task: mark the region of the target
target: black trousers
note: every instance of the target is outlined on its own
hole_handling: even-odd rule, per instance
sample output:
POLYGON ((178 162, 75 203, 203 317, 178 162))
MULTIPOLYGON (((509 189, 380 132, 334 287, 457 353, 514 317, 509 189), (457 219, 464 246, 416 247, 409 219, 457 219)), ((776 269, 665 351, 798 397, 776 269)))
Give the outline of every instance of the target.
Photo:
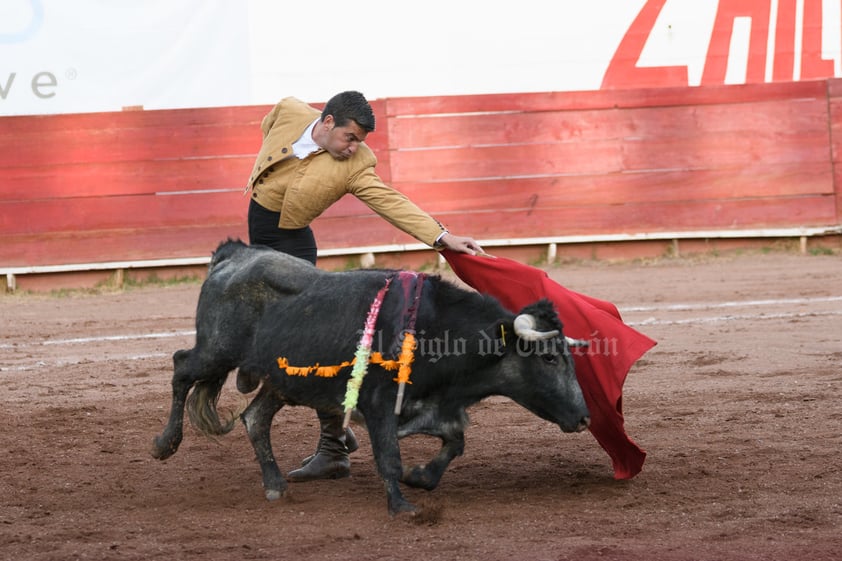
POLYGON ((315 238, 312 229, 308 226, 298 229, 283 229, 279 228, 280 213, 271 211, 258 204, 255 200, 251 199, 249 204, 248 215, 249 244, 254 245, 263 245, 268 246, 278 251, 304 259, 315 264, 317 257, 317 248, 315 238))

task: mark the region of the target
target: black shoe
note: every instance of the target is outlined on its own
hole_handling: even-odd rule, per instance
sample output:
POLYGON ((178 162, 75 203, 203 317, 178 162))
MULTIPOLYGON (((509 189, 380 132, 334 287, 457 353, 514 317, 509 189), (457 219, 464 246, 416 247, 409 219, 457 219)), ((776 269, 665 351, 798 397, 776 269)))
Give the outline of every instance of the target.
MULTIPOLYGON (((345 432, 344 441, 348 454, 355 452, 359 447, 358 441, 350 427, 348 427, 345 432)), ((301 463, 302 467, 306 465, 315 458, 319 451, 321 443, 321 439, 320 438, 319 445, 313 454, 303 459, 301 463)))
MULTIPOLYGON (((348 432, 353 436, 352 432, 343 428, 343 415, 328 415, 320 412, 319 416, 321 431, 316 453, 306 460, 302 468, 294 470, 287 475, 288 480, 294 482, 301 482, 322 479, 336 479, 348 477, 350 473, 349 449, 346 443, 348 432)), ((358 446, 355 438, 353 438, 354 451, 358 446)))

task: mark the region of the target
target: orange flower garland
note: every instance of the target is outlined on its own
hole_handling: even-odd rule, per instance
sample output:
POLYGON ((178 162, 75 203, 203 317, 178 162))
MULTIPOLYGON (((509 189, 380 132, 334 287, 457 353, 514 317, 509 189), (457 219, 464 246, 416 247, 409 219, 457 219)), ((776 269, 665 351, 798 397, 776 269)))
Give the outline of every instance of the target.
MULTIPOLYGON (((318 377, 335 377, 343 367, 355 366, 356 358, 349 361, 344 361, 337 365, 323 366, 319 364, 308 366, 291 366, 286 358, 280 356, 277 360, 279 368, 287 370, 287 375, 296 376, 306 376, 313 374, 318 377)), ((381 353, 377 352, 372 352, 369 358, 368 363, 380 366, 386 370, 390 371, 399 370, 399 376, 393 380, 400 383, 401 371, 405 377, 405 383, 410 383, 409 378, 411 371, 411 364, 414 359, 414 354, 411 349, 407 357, 403 351, 400 358, 396 360, 384 359, 381 353), (408 359, 405 363, 405 358, 408 359)))

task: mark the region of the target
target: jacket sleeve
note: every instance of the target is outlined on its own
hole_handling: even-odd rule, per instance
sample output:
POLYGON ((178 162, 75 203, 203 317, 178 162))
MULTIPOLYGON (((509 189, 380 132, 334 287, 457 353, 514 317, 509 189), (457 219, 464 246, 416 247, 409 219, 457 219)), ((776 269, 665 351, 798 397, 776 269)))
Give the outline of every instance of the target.
POLYGON ((396 227, 424 243, 432 247, 440 235, 446 231, 442 225, 419 207, 403 194, 384 183, 376 173, 373 166, 365 168, 352 178, 348 191, 360 200, 376 213, 396 227))

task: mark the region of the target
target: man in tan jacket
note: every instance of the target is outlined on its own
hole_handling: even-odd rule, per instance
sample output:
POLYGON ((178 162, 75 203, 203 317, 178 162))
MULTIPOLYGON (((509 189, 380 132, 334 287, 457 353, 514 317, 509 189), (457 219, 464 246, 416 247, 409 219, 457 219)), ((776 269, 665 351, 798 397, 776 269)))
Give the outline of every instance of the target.
MULTIPOLYGON (((322 112, 290 96, 278 103, 262 121, 263 142, 248 183, 251 194, 248 217, 250 243, 266 245, 316 264, 317 247, 310 223, 345 194, 352 194, 393 225, 431 247, 475 254, 483 250, 473 238, 452 235, 438 222, 399 192, 385 184, 375 172, 376 157, 363 140, 376 127, 373 111, 362 93, 347 90, 331 98, 322 112)), ((352 431, 342 429, 343 417, 318 410, 321 433, 316 453, 303 461, 303 467, 288 473, 288 480, 295 481, 347 477, 350 473, 349 453, 358 447, 352 431)))

